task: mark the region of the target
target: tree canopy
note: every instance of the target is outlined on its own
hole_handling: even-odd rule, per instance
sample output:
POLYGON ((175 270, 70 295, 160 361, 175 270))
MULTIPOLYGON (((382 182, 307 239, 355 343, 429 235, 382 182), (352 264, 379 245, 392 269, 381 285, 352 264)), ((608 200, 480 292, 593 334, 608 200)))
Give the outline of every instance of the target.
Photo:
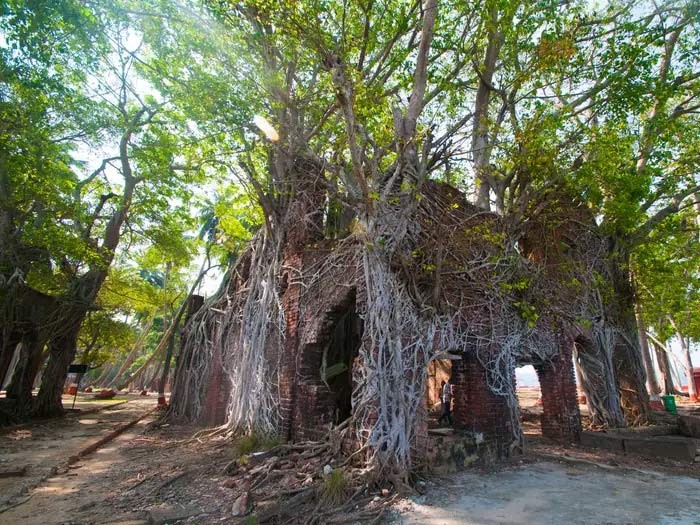
MULTIPOLYGON (((92 363, 117 362, 129 354, 146 319, 161 318, 160 333, 182 316, 182 306, 201 279, 201 260, 231 268, 257 231, 273 232, 296 190, 285 168, 289 158, 305 157, 322 166, 329 238, 354 220, 381 219, 383 207, 415 201, 425 180, 442 180, 470 194, 475 205, 506 218, 509 247, 520 244, 530 224, 552 219, 551 204, 557 203, 561 223, 568 218, 567 206, 587 209, 587 228, 606 238, 608 280, 595 288, 640 305, 647 324, 662 341, 678 336, 689 349, 698 341, 698 227, 700 223, 700 4, 695 0, 672 0, 664 3, 617 0, 594 6, 587 2, 362 0, 334 1, 263 0, 190 2, 185 0, 54 1, 11 0, 0 7, 0 289, 5 325, 20 324, 19 287, 26 287, 56 299, 66 333, 36 342, 57 363, 55 381, 77 352, 92 363)), ((613 317, 630 305, 618 298, 605 314, 613 317)), ((522 310, 533 324, 540 314, 525 302, 522 310)))

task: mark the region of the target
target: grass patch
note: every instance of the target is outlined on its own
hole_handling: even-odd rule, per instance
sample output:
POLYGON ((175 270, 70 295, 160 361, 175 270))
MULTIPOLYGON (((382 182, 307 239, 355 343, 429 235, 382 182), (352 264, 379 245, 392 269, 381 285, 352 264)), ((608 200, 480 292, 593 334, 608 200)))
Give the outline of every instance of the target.
POLYGON ((349 482, 345 473, 341 470, 334 470, 323 480, 318 489, 318 499, 323 505, 330 506, 337 506, 345 503, 349 495, 349 482))
MULTIPOLYGON (((112 404, 120 402, 129 400, 130 398, 126 396, 116 396, 112 398, 108 399, 102 399, 91 397, 81 397, 80 394, 76 400, 76 404, 78 403, 103 404, 112 404)), ((73 396, 65 396, 63 400, 72 403, 73 396)))
POLYGON ((239 437, 234 443, 234 448, 237 454, 241 456, 247 456, 254 452, 269 450, 280 444, 279 438, 275 436, 271 437, 264 436, 256 433, 251 433, 251 434, 239 437))
POLYGON ((251 514, 247 516, 246 516, 243 522, 244 524, 245 525, 259 525, 259 520, 255 514, 251 514))

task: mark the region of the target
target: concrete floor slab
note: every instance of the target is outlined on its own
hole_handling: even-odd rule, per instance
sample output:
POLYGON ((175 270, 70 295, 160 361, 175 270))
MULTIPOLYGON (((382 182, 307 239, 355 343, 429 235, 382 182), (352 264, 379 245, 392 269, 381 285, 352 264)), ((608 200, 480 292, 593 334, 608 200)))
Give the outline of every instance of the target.
POLYGON ((700 479, 656 473, 611 472, 591 466, 541 462, 514 469, 490 473, 466 472, 446 478, 443 485, 434 486, 424 495, 402 502, 398 507, 400 513, 392 523, 399 525, 486 525, 565 524, 576 525, 601 524, 700 525, 700 479))

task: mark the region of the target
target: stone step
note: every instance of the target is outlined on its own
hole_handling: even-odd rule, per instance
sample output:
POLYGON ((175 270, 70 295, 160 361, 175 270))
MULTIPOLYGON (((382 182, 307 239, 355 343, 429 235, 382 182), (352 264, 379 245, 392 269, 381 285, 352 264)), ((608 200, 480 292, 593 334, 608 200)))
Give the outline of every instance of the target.
POLYGON ((662 457, 691 462, 695 461, 700 451, 697 440, 681 436, 636 436, 628 434, 593 432, 582 432, 581 443, 586 446, 614 451, 653 457, 662 457))
POLYGON ((696 438, 700 439, 700 416, 688 415, 679 415, 678 418, 679 422, 680 432, 685 436, 696 438))

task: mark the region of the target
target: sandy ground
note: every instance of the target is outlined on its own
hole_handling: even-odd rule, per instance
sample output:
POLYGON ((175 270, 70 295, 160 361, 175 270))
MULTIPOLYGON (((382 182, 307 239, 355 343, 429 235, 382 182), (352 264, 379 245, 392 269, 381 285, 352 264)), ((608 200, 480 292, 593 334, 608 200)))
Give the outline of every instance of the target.
POLYGON ((31 497, 24 503, 0 514, 0 524, 64 525, 93 524, 109 524, 148 523, 139 519, 141 514, 126 508, 120 508, 111 504, 108 500, 114 496, 114 488, 122 474, 121 466, 125 459, 123 455, 123 447, 142 433, 148 421, 141 422, 89 457, 72 467, 48 478, 30 492, 31 497))
MULTIPOLYGON (((230 515, 240 487, 232 486, 224 468, 234 455, 230 442, 192 439, 193 428, 168 426, 148 431, 155 414, 69 468, 64 465, 65 459, 115 428, 151 409, 155 399, 135 399, 126 405, 86 416, 44 423, 0 435, 0 471, 24 465, 28 466, 26 476, 0 479, 0 525, 116 524, 127 525, 174 523, 206 524, 215 523, 242 523, 230 515)), ((385 521, 398 525, 515 524, 616 524, 700 525, 700 465, 647 459, 576 447, 564 449, 537 435, 537 424, 526 424, 528 450, 524 456, 489 471, 475 469, 425 482, 423 495, 400 500, 385 521)), ((535 396, 527 395, 526 406, 537 401, 535 396)))
POLYGON ((394 519, 393 523, 404 525, 513 524, 628 524, 689 525, 700 524, 700 479, 652 472, 609 471, 590 465, 541 461, 488 473, 469 471, 438 480, 426 494, 405 500, 398 505, 400 516, 394 519))
MULTIPOLYGON (((43 422, 0 433, 0 472, 15 471, 25 469, 24 476, 0 477, 0 510, 23 500, 37 485, 41 485, 46 479, 61 471, 75 471, 80 464, 74 465, 69 469, 66 465, 67 460, 118 427, 134 419, 155 406, 155 399, 134 399, 127 403, 84 415, 74 415, 62 419, 43 422)), ((7 522, 7 514, 0 515, 0 524, 7 522)))
MULTIPOLYGON (((52 458, 39 457, 47 444, 37 440, 25 441, 21 452, 14 452, 25 459, 37 456, 36 468, 32 467, 31 476, 0 481, 37 485, 22 494, 16 486, 12 503, 19 504, 7 510, 7 505, 0 505, 0 524, 54 525, 113 524, 130 525, 172 522, 169 518, 190 518, 189 523, 225 523, 237 493, 222 484, 229 478, 222 471, 233 455, 230 444, 192 441, 193 429, 168 427, 148 432, 148 425, 156 419, 156 412, 115 439, 70 467, 49 468, 52 458)), ((124 420, 133 419, 155 405, 155 399, 131 401, 127 406, 111 409, 116 414, 119 409, 124 420)), ((90 428, 99 433, 87 441, 93 443, 112 428, 112 418, 104 418, 90 428)), ((54 443, 52 459, 57 460, 68 455, 67 444, 70 439, 54 443)))
MULTIPOLYGON (((98 408, 119 404, 137 397, 133 394, 125 395, 118 395, 111 399, 96 399, 94 393, 88 393, 80 392, 75 396, 63 394, 62 399, 63 405, 70 415, 73 411, 92 411, 98 408)), ((0 399, 4 398, 6 394, 5 391, 0 391, 0 399)), ((38 391, 34 391, 34 395, 38 395, 38 391)))

